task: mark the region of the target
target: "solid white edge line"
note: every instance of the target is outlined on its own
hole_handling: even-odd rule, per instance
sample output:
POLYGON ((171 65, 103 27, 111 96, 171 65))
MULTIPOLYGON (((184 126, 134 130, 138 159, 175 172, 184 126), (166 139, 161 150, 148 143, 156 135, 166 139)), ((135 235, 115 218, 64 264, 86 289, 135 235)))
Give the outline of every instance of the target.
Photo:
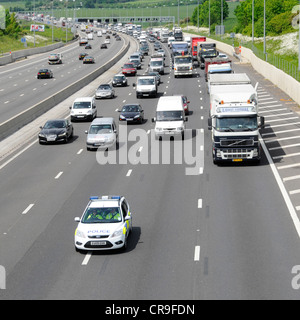
POLYGON ((59 179, 63 173, 64 172, 59 172, 55 178, 55 179, 59 179))
POLYGON ((287 191, 284 186, 276 167, 271 157, 263 140, 260 134, 259 133, 259 137, 261 144, 261 145, 268 160, 271 169, 278 185, 283 197, 285 201, 291 217, 299 237, 300 239, 300 223, 299 218, 292 203, 287 191))

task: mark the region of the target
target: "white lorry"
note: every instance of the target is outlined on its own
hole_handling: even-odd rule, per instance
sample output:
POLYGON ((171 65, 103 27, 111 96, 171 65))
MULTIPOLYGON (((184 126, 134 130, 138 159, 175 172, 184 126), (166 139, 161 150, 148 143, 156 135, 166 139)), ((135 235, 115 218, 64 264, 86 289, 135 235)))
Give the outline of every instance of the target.
POLYGON ((259 129, 264 126, 264 117, 258 117, 257 90, 250 84, 223 84, 210 86, 210 116, 208 120, 208 129, 212 131, 212 157, 215 164, 223 161, 232 162, 254 161, 258 163, 261 158, 261 148, 259 138, 259 129))
POLYGON ((220 85, 232 85, 241 84, 239 85, 246 84, 251 84, 251 80, 250 79, 246 73, 233 73, 229 75, 220 73, 216 73, 214 74, 210 74, 208 80, 207 85, 208 93, 210 92, 210 88, 213 86, 220 85))
POLYGON ((174 77, 176 78, 179 76, 188 76, 192 77, 193 75, 193 60, 192 56, 188 55, 184 55, 180 56, 175 56, 174 59, 174 77))

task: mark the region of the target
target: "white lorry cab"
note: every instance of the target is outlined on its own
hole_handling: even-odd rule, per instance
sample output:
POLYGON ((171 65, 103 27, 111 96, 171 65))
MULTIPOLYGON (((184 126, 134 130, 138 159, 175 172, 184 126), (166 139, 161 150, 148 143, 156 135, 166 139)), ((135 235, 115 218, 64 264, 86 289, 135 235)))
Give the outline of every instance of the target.
POLYGON ((157 139, 167 137, 179 137, 184 138, 185 124, 188 118, 185 115, 183 103, 181 96, 164 96, 159 99, 157 106, 156 113, 156 117, 152 118, 152 120, 155 124, 155 138, 157 139))
POLYGON ((174 77, 176 78, 179 76, 188 76, 192 77, 193 75, 193 60, 192 56, 188 55, 183 55, 179 56, 175 56, 174 59, 174 77))
POLYGON ((259 162, 261 157, 261 148, 259 138, 259 128, 264 127, 264 117, 258 117, 258 107, 256 87, 255 88, 250 84, 236 84, 234 85, 215 85, 210 88, 210 117, 208 120, 208 129, 212 131, 212 152, 213 162, 216 163, 223 161, 232 162, 254 161, 259 162))

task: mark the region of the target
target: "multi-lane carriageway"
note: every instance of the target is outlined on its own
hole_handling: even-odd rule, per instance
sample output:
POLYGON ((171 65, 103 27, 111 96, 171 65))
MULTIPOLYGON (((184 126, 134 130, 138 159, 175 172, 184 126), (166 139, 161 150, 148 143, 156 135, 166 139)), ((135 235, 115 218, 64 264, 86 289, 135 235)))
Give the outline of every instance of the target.
MULTIPOLYGON (((235 72, 246 72, 254 83, 259 82, 260 113, 266 117, 266 127, 261 133, 264 155, 260 165, 213 165, 211 157, 211 134, 207 129, 209 99, 202 70, 196 68, 193 78, 180 78, 175 80, 170 65, 169 52, 166 59, 166 73, 159 88, 159 96, 184 93, 191 100, 187 126, 194 133, 186 139, 192 146, 194 162, 178 164, 172 160, 164 165, 161 154, 158 163, 151 163, 151 131, 155 127, 151 120, 155 113, 157 98, 138 99, 145 111, 145 124, 127 126, 129 140, 126 148, 137 156, 122 163, 101 165, 96 161, 97 152, 86 152, 84 132, 90 123, 74 123, 75 133, 74 139, 66 145, 40 146, 37 141, 38 126, 49 117, 68 116, 68 107, 75 97, 93 93, 96 86, 110 80, 128 57, 121 60, 113 69, 33 123, 21 132, 1 142, 1 151, 10 145, 13 151, 3 155, 0 168, 0 191, 1 203, 0 226, 0 264, 6 269, 6 290, 0 290, 0 299, 108 299, 112 300, 165 299, 299 299, 298 278, 294 271, 300 263, 299 240, 299 198, 300 180, 297 171, 299 164, 299 115, 291 109, 290 99, 247 65, 234 64, 235 72), (81 215, 91 195, 122 194, 129 200, 133 217, 133 228, 127 252, 103 252, 80 254, 75 252, 73 239, 76 226, 73 218, 81 215), (148 142, 139 143, 133 139, 137 129, 149 137, 148 142), (186 168, 195 168, 194 174, 186 175, 186 168), (136 163, 142 158, 149 160, 147 164, 136 163)), ((129 78, 129 87, 116 88, 116 99, 97 101, 98 115, 118 117, 117 109, 126 103, 137 101, 132 84, 136 78, 129 78)), ((173 141, 170 146, 171 157, 177 151, 173 141)), ((1 88, 5 88, 5 75, 1 73, 1 88)), ((49 89, 40 87, 38 97, 49 89)), ((143 63, 143 73, 150 58, 146 58, 143 63)), ((125 144, 120 143, 119 153, 124 152, 125 144)), ((74 52, 74 69, 78 52, 74 52)), ((16 68, 16 64, 8 67, 16 68)))

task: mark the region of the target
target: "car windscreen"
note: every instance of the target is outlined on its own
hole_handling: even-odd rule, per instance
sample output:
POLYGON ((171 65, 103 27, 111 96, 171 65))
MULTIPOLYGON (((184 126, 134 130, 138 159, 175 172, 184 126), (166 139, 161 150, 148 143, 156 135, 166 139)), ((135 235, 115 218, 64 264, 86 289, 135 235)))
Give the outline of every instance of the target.
POLYGON ((87 102, 81 101, 83 102, 74 102, 73 107, 73 109, 87 109, 91 108, 91 102, 87 102))
POLYGON ((139 112, 139 107, 135 105, 127 105, 122 108, 122 112, 139 112))
POLYGON ((125 63, 124 68, 132 68, 135 67, 131 64, 126 64, 125 63))
POLYGON ((183 120, 183 111, 157 111, 156 116, 156 120, 159 121, 179 121, 183 120))
POLYGON ((116 76, 115 75, 114 80, 121 81, 125 80, 125 77, 121 76, 116 76))
POLYGON ((110 90, 111 89, 109 85, 100 85, 98 88, 98 90, 110 90))
POLYGON ((100 208, 88 208, 85 212, 83 217, 81 221, 83 223, 93 223, 91 224, 98 223, 118 223, 122 221, 122 218, 119 207, 102 207, 100 208))
POLYGON ((62 128, 65 128, 66 126, 65 122, 63 121, 49 121, 45 124, 44 129, 51 129, 60 128, 58 129, 62 128))
POLYGON ((89 132, 89 134, 97 134, 110 133, 112 132, 112 128, 111 124, 99 124, 97 125, 91 125, 89 132))

